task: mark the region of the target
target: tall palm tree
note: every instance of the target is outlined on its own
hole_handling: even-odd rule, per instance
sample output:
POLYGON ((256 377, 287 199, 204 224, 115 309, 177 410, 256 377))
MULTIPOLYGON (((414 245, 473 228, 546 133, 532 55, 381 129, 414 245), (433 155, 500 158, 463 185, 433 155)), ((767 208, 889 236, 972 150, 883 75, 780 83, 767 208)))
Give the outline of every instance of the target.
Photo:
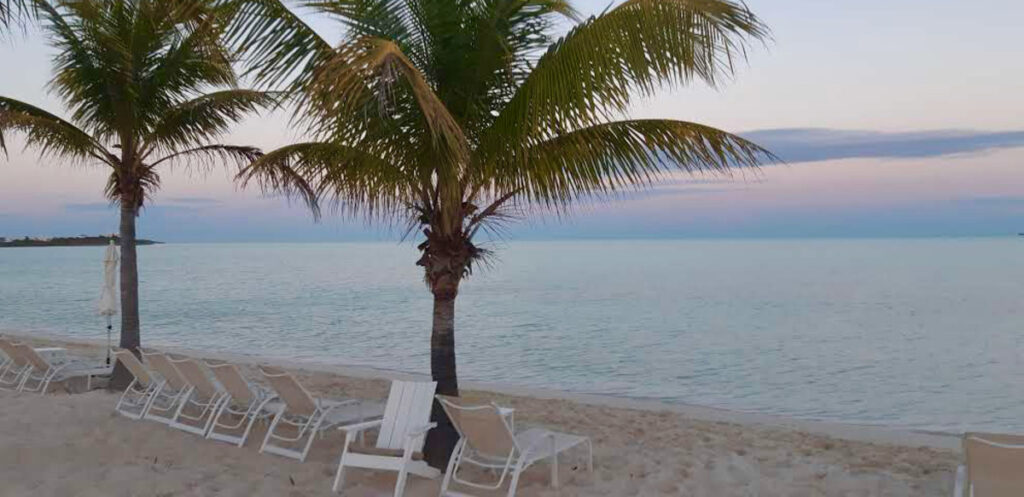
MULTIPOLYGON (((765 150, 735 135, 700 124, 666 119, 628 119, 628 111, 636 99, 698 80, 714 85, 732 74, 735 61, 743 59, 748 43, 767 39, 767 27, 743 5, 732 0, 631 0, 582 21, 567 0, 310 0, 304 5, 338 20, 344 25, 344 40, 334 48, 276 0, 254 0, 247 3, 232 32, 239 44, 250 51, 253 77, 265 83, 288 83, 298 96, 298 119, 315 139, 271 151, 240 172, 239 181, 303 199, 318 217, 324 204, 372 219, 407 222, 410 232, 423 234, 418 261, 434 301, 430 346, 432 375, 441 394, 458 395, 455 348, 455 304, 460 284, 489 252, 477 242, 481 231, 497 228, 531 206, 563 212, 580 198, 605 196, 624 189, 644 188, 672 171, 726 173, 731 167, 754 166, 772 157, 765 150), (557 38, 559 23, 578 21, 566 35, 557 38)), ((426 455, 432 466, 443 467, 456 436, 437 404, 432 417, 441 424, 428 435, 426 455)))
MULTIPOLYGON (((37 149, 41 155, 106 168, 110 173, 105 192, 109 199, 120 206, 121 290, 122 321, 120 346, 138 352, 140 336, 136 242, 136 219, 145 202, 160 186, 160 171, 173 165, 208 167, 223 161, 237 167, 257 159, 261 154, 257 148, 219 144, 215 140, 244 115, 275 103, 273 94, 238 88, 232 54, 221 42, 226 23, 221 8, 199 1, 133 0, 70 0, 39 4, 44 30, 57 51, 50 90, 62 99, 71 118, 65 119, 30 104, 0 96, 0 147, 6 151, 3 132, 23 133, 27 147, 37 149), (203 93, 218 86, 224 90, 203 93)), ((115 386, 124 384, 131 377, 122 370, 115 371, 115 386)))

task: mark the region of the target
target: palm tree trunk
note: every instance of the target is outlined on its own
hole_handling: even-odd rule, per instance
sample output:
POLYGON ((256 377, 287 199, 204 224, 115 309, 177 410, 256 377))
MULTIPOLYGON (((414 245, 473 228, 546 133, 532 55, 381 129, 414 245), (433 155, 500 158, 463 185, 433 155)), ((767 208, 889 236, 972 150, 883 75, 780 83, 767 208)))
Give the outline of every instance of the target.
MULTIPOLYGON (((433 380, 437 382, 437 394, 449 396, 459 396, 456 368, 456 360, 454 334, 455 306, 459 282, 457 276, 449 275, 438 279, 432 286, 433 299, 433 316, 431 340, 431 372, 433 380)), ((458 438, 458 434, 440 404, 435 399, 432 409, 431 420, 438 425, 428 433, 424 453, 425 460, 434 467, 444 471, 458 438)))
MULTIPOLYGON (((120 278, 121 324, 120 347, 132 351, 136 356, 140 356, 140 330, 136 241, 136 224, 137 208, 122 202, 120 213, 120 249, 121 255, 120 278)), ((119 361, 115 367, 110 383, 110 389, 124 390, 132 380, 133 376, 119 361)))

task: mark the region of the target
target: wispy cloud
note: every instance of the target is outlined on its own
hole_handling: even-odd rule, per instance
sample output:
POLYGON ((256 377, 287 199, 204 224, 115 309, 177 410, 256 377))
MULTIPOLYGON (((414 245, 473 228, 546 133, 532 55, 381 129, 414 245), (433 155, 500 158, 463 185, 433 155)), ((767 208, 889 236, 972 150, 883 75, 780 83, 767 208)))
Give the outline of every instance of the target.
POLYGON ((851 158, 920 158, 979 152, 992 149, 1024 147, 1024 131, 987 132, 954 130, 907 132, 851 131, 821 128, 758 129, 742 135, 769 149, 786 162, 792 163, 851 158))
MULTIPOLYGON (((223 201, 215 198, 203 197, 172 197, 165 199, 159 199, 148 204, 145 208, 148 211, 190 211, 208 207, 223 205, 223 201)), ((79 212, 105 212, 117 208, 110 203, 100 202, 94 202, 92 203, 69 203, 62 205, 66 211, 79 212)))
POLYGON ((977 196, 955 199, 955 203, 966 206, 984 207, 1001 208, 1015 208, 1024 209, 1024 196, 1004 195, 1002 196, 977 196))
POLYGON ((64 210, 75 212, 105 212, 114 208, 110 203, 101 203, 97 202, 95 203, 68 203, 63 205, 64 210))
POLYGON ((203 205, 218 205, 223 203, 223 201, 218 199, 206 197, 172 197, 165 200, 166 203, 174 204, 203 205))

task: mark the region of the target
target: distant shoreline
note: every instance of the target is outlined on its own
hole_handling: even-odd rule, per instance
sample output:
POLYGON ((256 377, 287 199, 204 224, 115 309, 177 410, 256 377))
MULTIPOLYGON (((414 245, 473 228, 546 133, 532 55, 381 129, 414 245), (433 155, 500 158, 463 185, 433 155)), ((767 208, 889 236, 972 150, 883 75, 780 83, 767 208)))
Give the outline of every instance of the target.
MULTIPOLYGON (((112 240, 115 244, 119 244, 119 237, 101 236, 81 236, 77 237, 57 237, 46 239, 35 239, 26 237, 20 239, 6 240, 0 241, 0 248, 31 247, 61 247, 84 246, 107 246, 112 240)), ((162 244, 162 242, 144 239, 137 239, 136 245, 149 245, 162 244)))

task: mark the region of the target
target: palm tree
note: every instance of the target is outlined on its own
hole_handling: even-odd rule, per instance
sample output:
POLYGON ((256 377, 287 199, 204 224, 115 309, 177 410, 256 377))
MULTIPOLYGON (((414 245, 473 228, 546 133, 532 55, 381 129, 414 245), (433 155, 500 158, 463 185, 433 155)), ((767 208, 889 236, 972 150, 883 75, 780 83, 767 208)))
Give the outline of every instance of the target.
MULTIPOLYGON (((57 51, 50 90, 62 99, 71 117, 67 120, 30 104, 0 96, 0 147, 6 151, 3 132, 23 133, 27 147, 38 149, 41 155, 107 168, 110 174, 104 193, 120 207, 121 288, 122 322, 120 346, 138 352, 140 336, 136 242, 136 219, 145 202, 160 186, 160 171, 173 165, 208 167, 223 161, 239 167, 261 156, 258 148, 220 144, 213 141, 244 115, 275 103, 274 94, 238 88, 232 54, 221 42, 225 24, 221 9, 202 2, 154 0, 68 0, 39 5, 44 30, 57 51), (226 89, 203 94, 206 90, 220 87, 226 89)), ((123 386, 130 377, 122 368, 115 372, 114 386, 123 386)))
MULTIPOLYGON (((700 124, 666 119, 627 119, 628 111, 636 99, 698 80, 714 85, 732 74, 735 61, 744 59, 748 43, 767 39, 767 27, 744 6, 731 0, 630 0, 582 22, 567 0, 311 0, 306 6, 342 21, 344 40, 334 48, 276 0, 254 0, 246 4, 232 34, 250 52, 252 76, 265 84, 287 83, 298 99, 298 119, 315 139, 271 151, 238 174, 242 184, 256 183, 265 191, 293 195, 305 201, 317 217, 325 205, 371 219, 406 222, 410 233, 422 233, 418 263, 434 300, 430 343, 432 375, 441 394, 458 395, 455 347, 455 302, 461 283, 489 253, 477 239, 533 206, 565 213, 576 200, 609 196, 624 189, 644 188, 672 171, 724 173, 733 167, 754 166, 772 157, 765 150, 735 135, 700 124), (565 36, 555 37, 560 22, 579 21, 565 36)), ((431 465, 442 467, 457 437, 437 404, 432 417, 441 424, 428 435, 426 455, 431 465)))

